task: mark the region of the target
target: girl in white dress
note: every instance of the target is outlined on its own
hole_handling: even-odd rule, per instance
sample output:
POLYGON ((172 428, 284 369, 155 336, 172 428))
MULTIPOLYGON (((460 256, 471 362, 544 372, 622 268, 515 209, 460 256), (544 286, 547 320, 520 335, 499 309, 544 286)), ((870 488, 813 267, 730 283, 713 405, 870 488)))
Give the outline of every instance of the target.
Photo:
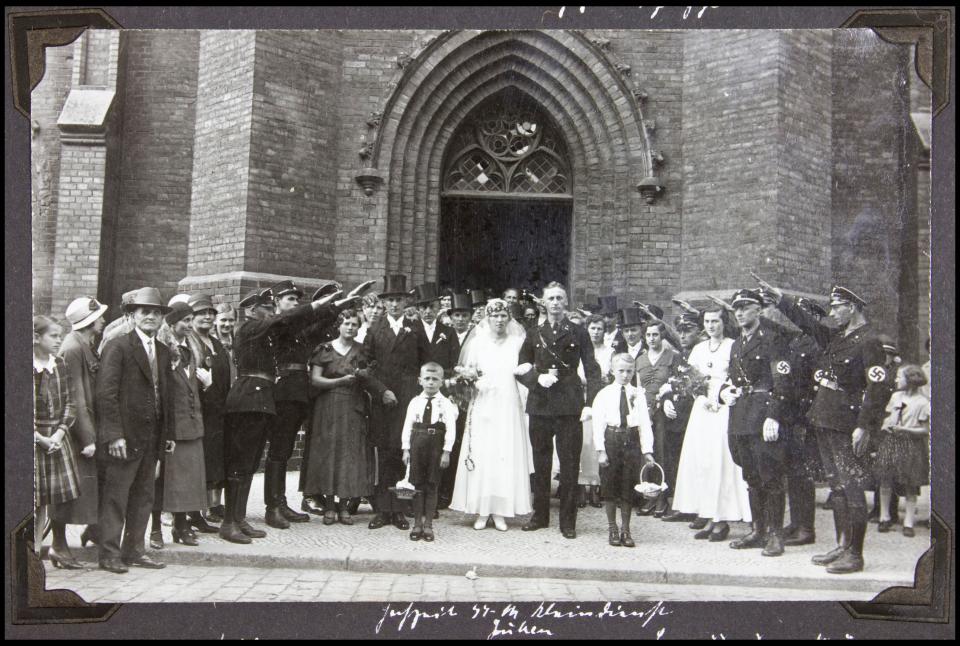
POLYGON ((742 469, 734 463, 730 452, 727 433, 730 408, 718 402, 719 388, 726 381, 733 339, 724 337, 723 311, 718 307, 710 307, 703 313, 703 320, 708 339, 695 346, 688 359, 689 366, 708 378, 707 394, 696 396, 687 426, 680 457, 676 489, 673 504, 675 510, 712 520, 707 526, 695 534, 695 538, 722 542, 729 533, 728 521, 751 521, 747 486, 742 476, 742 469))
POLYGON ((497 530, 507 531, 505 519, 531 513, 530 475, 533 471, 532 453, 524 409, 515 376, 533 368, 528 363, 518 367, 519 352, 525 338, 524 328, 510 318, 508 303, 500 299, 488 301, 485 319, 472 330, 464 342, 457 371, 462 379, 473 382, 475 394, 468 411, 460 457, 462 462, 458 467, 450 509, 478 515, 474 529, 485 529, 491 516, 497 530))

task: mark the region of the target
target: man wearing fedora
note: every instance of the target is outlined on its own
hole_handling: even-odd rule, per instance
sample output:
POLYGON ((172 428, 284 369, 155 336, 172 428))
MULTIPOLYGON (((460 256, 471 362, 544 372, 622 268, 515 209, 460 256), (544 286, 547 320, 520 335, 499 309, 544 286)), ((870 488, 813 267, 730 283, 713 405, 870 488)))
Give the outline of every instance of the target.
POLYGON ((246 506, 253 475, 258 467, 268 432, 276 417, 275 386, 279 377, 277 336, 280 331, 295 333, 314 323, 321 308, 344 309, 359 299, 359 295, 351 293, 346 298, 330 303, 342 292, 338 291, 309 304, 299 305, 277 314, 271 289, 254 289, 240 303, 240 307, 245 308, 248 318, 237 331, 234 343, 235 361, 239 375, 231 388, 226 401, 225 434, 226 498, 224 519, 219 532, 221 537, 231 542, 246 544, 253 538, 265 537, 266 533, 251 526, 246 519, 246 506))
POLYGON ((816 432, 824 470, 833 494, 832 504, 837 542, 837 548, 811 559, 815 564, 827 566, 827 572, 841 574, 861 571, 864 567, 863 548, 868 519, 865 488, 872 479, 867 451, 871 435, 879 432, 888 398, 886 356, 881 342, 864 314, 867 303, 851 290, 841 286, 832 287, 829 316, 837 323, 837 328, 829 328, 777 288, 761 280, 760 287, 771 296, 782 313, 816 341, 822 353, 818 359, 814 376, 817 391, 807 417, 816 432))
POLYGON ((730 407, 728 437, 733 461, 742 468, 743 477, 747 484, 753 527, 750 533, 731 542, 730 547, 736 549, 763 548, 762 555, 771 557, 783 555, 783 524, 785 507, 786 425, 782 423, 783 415, 784 382, 774 376, 792 372, 787 347, 789 340, 761 314, 764 303, 758 290, 741 289, 734 294, 732 305, 741 332, 731 348, 728 383, 721 386, 720 400, 730 407))
MULTIPOLYGON (((309 522, 309 514, 297 512, 288 506, 285 495, 287 465, 292 454, 297 434, 307 416, 310 391, 308 360, 316 345, 325 339, 325 335, 339 313, 339 308, 325 306, 315 310, 313 319, 306 327, 292 326, 280 326, 274 330, 278 379, 274 388, 274 402, 276 414, 272 419, 268 432, 269 445, 265 467, 264 485, 265 521, 268 526, 280 529, 288 529, 291 522, 309 522)), ((276 315, 281 316, 298 308, 304 292, 289 279, 271 286, 276 315)), ((339 292, 339 285, 323 286, 316 293, 321 297, 339 292)))
POLYGON ((175 451, 175 443, 170 437, 166 412, 168 380, 171 359, 169 349, 156 339, 163 315, 171 310, 163 304, 157 288, 144 287, 134 293, 125 307, 131 314, 134 330, 108 342, 103 353, 96 394, 98 459, 103 460, 103 494, 99 509, 99 568, 116 573, 126 572, 129 565, 157 569, 165 566, 144 553, 144 538, 154 499, 154 476, 161 450, 175 451))
POLYGON ((375 408, 375 418, 371 428, 371 443, 377 448, 378 476, 375 491, 374 508, 376 513, 369 525, 369 529, 377 529, 391 522, 400 530, 409 530, 409 524, 400 512, 390 514, 391 504, 389 489, 404 477, 405 469, 402 459, 402 431, 407 407, 411 399, 419 394, 418 380, 420 368, 427 360, 429 350, 426 336, 419 322, 407 320, 403 315, 409 296, 405 275, 387 275, 384 279, 384 289, 380 296, 385 308, 385 314, 370 329, 364 341, 366 354, 375 362, 374 375, 388 390, 381 405, 375 408))
POLYGON ((553 281, 544 288, 542 300, 547 307, 547 320, 527 335, 520 351, 518 364, 530 364, 533 368, 517 379, 529 389, 527 412, 530 417, 530 435, 535 471, 533 479, 534 509, 532 517, 523 527, 524 532, 549 527, 550 479, 555 438, 560 467, 560 483, 561 495, 559 525, 562 535, 569 539, 576 539, 577 487, 582 447, 582 422, 590 418, 590 408, 583 403, 593 401, 601 387, 601 374, 587 330, 570 322, 565 316, 568 301, 565 287, 553 281), (586 399, 578 370, 581 361, 586 379, 586 399))

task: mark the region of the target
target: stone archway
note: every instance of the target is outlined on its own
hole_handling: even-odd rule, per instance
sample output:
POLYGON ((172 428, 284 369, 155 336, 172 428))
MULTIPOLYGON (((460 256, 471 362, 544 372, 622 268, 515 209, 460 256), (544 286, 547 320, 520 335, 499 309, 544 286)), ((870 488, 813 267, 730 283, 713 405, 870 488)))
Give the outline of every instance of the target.
POLYGON ((410 274, 414 283, 437 278, 442 158, 453 132, 466 115, 489 96, 511 87, 535 99, 567 135, 570 163, 579 188, 574 192, 570 277, 576 295, 600 292, 600 286, 622 290, 628 287, 632 222, 647 209, 635 187, 640 180, 653 174, 651 151, 637 100, 629 84, 596 45, 577 32, 518 31, 452 32, 442 35, 410 62, 386 106, 372 156, 372 165, 386 174, 386 198, 378 227, 386 236, 385 269, 410 274), (609 236, 610 223, 623 227, 624 235, 609 236), (426 232, 415 238, 414 231, 426 232))

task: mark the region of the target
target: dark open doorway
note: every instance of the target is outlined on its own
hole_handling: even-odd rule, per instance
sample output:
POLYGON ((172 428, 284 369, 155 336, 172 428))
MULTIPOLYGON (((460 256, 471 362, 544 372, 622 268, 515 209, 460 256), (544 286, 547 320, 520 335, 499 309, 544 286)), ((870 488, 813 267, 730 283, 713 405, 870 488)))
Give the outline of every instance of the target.
POLYGON ((439 283, 457 290, 490 288, 499 294, 506 286, 538 290, 551 281, 568 282, 572 204, 570 200, 531 200, 446 198, 441 203, 439 283))

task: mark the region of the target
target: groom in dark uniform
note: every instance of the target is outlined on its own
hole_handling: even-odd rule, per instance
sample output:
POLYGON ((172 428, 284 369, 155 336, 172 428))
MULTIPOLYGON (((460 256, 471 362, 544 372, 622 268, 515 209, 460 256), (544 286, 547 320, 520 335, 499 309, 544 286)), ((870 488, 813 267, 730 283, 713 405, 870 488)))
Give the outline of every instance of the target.
POLYGON ((576 495, 582 445, 582 420, 589 418, 591 404, 600 388, 601 371, 595 359, 592 343, 586 330, 566 320, 567 296, 564 286, 553 281, 544 288, 542 300, 547 308, 547 320, 528 335, 520 351, 518 364, 531 364, 533 368, 518 378, 530 391, 527 403, 527 412, 530 417, 530 434, 535 470, 533 482, 534 513, 522 530, 531 531, 549 526, 549 485, 555 436, 560 466, 560 529, 565 538, 576 539, 576 495), (586 398, 577 370, 582 361, 587 381, 586 398))
POLYGON ((375 362, 374 376, 395 396, 385 397, 384 405, 379 407, 371 429, 372 444, 377 448, 378 476, 374 503, 376 514, 369 525, 369 529, 377 529, 391 522, 399 529, 408 530, 409 524, 400 512, 390 515, 390 495, 388 489, 404 477, 405 469, 402 459, 402 428, 409 401, 419 393, 418 379, 420 368, 427 360, 429 348, 421 322, 405 320, 404 309, 409 299, 405 275, 389 275, 384 277, 384 291, 379 295, 385 307, 385 314, 369 330, 363 343, 368 356, 375 362))

